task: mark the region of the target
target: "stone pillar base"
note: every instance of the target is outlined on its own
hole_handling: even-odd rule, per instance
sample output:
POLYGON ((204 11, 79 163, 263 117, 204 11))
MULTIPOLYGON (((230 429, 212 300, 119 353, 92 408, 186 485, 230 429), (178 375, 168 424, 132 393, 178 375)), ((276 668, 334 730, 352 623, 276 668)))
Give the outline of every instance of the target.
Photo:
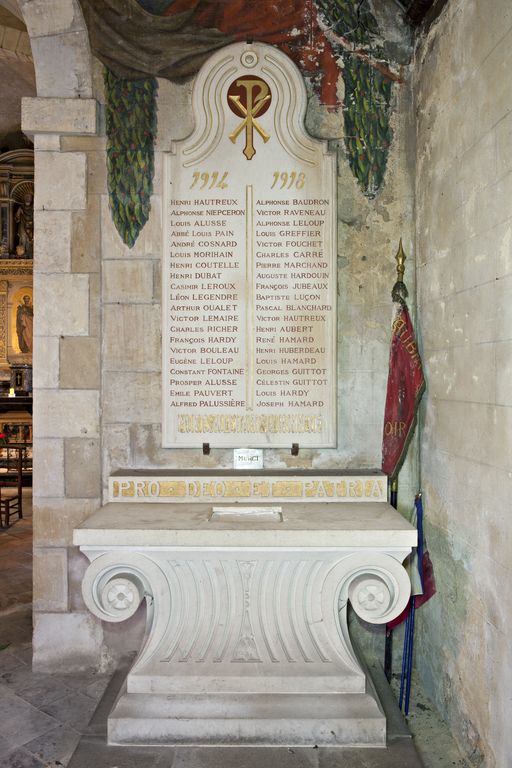
POLYGON ((386 719, 373 694, 216 694, 196 695, 132 694, 124 693, 109 716, 108 727, 108 742, 115 745, 252 746, 385 746, 386 736, 386 719))

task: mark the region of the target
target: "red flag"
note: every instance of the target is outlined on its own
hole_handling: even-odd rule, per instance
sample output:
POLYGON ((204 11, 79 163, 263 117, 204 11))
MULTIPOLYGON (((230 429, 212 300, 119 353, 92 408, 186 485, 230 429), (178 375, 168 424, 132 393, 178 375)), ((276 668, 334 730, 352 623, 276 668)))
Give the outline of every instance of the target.
POLYGON ((396 476, 405 457, 407 447, 415 425, 417 407, 423 393, 425 385, 421 361, 415 339, 414 332, 407 307, 403 304, 393 324, 384 423, 382 450, 382 470, 391 477, 396 476))

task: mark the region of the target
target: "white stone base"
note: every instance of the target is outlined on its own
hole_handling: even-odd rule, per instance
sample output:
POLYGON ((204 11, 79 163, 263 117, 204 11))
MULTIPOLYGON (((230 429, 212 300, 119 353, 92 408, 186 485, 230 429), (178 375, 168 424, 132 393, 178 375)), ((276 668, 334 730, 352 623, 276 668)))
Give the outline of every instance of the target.
POLYGON ((348 600, 362 620, 384 624, 402 612, 410 595, 410 581, 401 563, 416 541, 416 530, 385 502, 372 503, 284 504, 280 521, 244 514, 237 519, 215 521, 207 504, 108 504, 74 532, 74 539, 91 562, 82 582, 84 599, 91 612, 105 621, 121 622, 132 616, 144 599, 147 605, 147 632, 144 644, 128 676, 125 689, 109 718, 109 743, 141 745, 298 745, 381 746, 385 744, 385 718, 350 642, 346 613, 348 600))
POLYGON ((367 694, 271 694, 223 694, 193 695, 131 694, 123 693, 109 717, 108 726, 108 744, 121 745, 240 746, 384 746, 386 738, 386 719, 373 695, 367 694))

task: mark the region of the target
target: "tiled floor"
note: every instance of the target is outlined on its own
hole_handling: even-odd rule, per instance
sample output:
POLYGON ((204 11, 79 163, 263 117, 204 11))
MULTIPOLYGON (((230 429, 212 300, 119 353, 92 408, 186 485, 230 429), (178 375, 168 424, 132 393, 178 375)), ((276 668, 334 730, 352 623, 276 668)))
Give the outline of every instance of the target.
MULTIPOLYGON (((17 521, 8 529, 0 529, 0 768, 77 768, 230 768, 395 768, 422 768, 398 710, 388 721, 388 730, 393 736, 391 750, 312 749, 220 748, 106 748, 106 719, 124 675, 118 672, 111 681, 109 677, 96 675, 48 675, 31 672, 31 598, 32 590, 31 549, 32 535, 30 494, 26 495, 24 520, 17 521)), ((460 755, 444 724, 440 721, 430 703, 415 686, 415 701, 409 722, 424 768, 466 768, 467 764, 460 755)), ((392 699, 388 687, 386 695, 392 699)))
POLYGON ((24 518, 13 522, 8 529, 0 528, 0 613, 14 606, 30 605, 32 598, 32 510, 30 489, 25 489, 23 494, 24 502, 24 518))
MULTIPOLYGON (((0 653, 0 718, 1 726, 0 749, 0 767, 5 768, 39 768, 43 766, 66 765, 78 743, 81 734, 85 729, 108 682, 108 677, 100 680, 92 676, 64 676, 33 674, 30 667, 29 644, 13 641, 12 650, 6 649, 0 653)), ((30 631, 30 617, 23 611, 13 626, 30 631)), ((3 644, 5 644, 4 633, 0 628, 3 644)))
POLYGON ((87 730, 69 764, 69 768, 165 768, 424 768, 413 746, 410 736, 401 718, 389 723, 393 737, 389 749, 335 749, 311 747, 299 748, 282 748, 192 747, 106 747, 106 719, 116 697, 117 692, 125 677, 125 671, 121 671, 114 676, 87 730))
POLYGON ((109 681, 109 677, 93 675, 50 675, 33 673, 31 667, 32 648, 31 644, 32 628, 31 604, 32 594, 32 516, 30 491, 24 497, 24 519, 15 521, 9 529, 0 529, 0 768, 38 768, 67 765, 109 681))

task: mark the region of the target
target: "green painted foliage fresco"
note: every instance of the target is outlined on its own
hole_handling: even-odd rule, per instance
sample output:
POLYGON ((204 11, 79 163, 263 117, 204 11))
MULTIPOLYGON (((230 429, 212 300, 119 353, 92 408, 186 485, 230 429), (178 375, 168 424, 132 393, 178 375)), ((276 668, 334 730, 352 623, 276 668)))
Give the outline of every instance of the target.
POLYGON ((116 77, 113 73, 105 68, 107 155, 107 169, 109 200, 113 221, 124 243, 131 248, 148 219, 150 211, 150 198, 152 191, 154 167, 154 143, 157 125, 157 109, 156 98, 158 85, 156 79, 129 80, 116 77))
POLYGON ((383 181, 393 132, 390 127, 391 109, 392 81, 371 62, 364 60, 349 49, 351 45, 357 52, 367 53, 387 66, 382 49, 376 41, 379 32, 376 20, 367 7, 365 0, 315 0, 326 26, 348 43, 348 47, 332 45, 342 60, 345 94, 343 110, 344 114, 345 144, 349 164, 363 191, 369 197, 375 196, 383 181))
POLYGON ((349 163, 365 194, 372 197, 378 192, 384 178, 392 133, 389 122, 390 116, 391 82, 365 62, 352 58, 344 69, 345 93, 344 116, 345 142, 349 163))

